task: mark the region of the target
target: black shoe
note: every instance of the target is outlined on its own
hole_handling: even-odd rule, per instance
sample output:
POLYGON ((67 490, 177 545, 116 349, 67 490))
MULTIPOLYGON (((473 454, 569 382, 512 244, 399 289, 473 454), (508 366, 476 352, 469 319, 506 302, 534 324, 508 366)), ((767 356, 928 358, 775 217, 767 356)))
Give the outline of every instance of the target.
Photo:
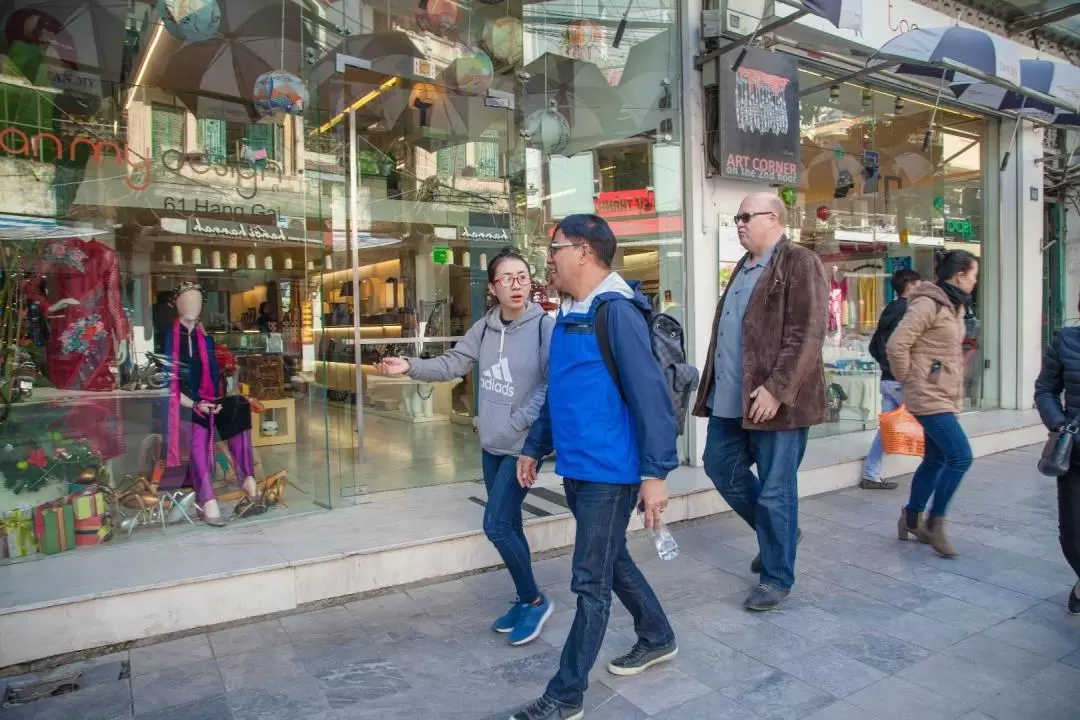
POLYGON ((525 709, 511 716, 510 720, 579 720, 584 717, 583 706, 567 707, 562 705, 544 695, 535 701, 525 709))
POLYGON ((660 648, 650 649, 639 640, 628 653, 611 661, 608 666, 608 671, 612 674, 622 676, 636 675, 657 664, 673 659, 678 654, 678 647, 674 641, 660 648))
MULTIPOLYGON (((755 574, 760 574, 762 570, 762 566, 760 552, 754 559, 751 564, 751 571, 755 574)), ((796 543, 797 545, 801 543, 803 536, 801 529, 797 530, 796 543)))
POLYGON ((875 480, 863 478, 860 482, 859 487, 863 489, 878 490, 888 490, 895 489, 899 486, 897 482, 883 479, 875 480))
POLYGON ((760 612, 773 610, 780 606, 790 594, 790 590, 784 590, 768 584, 760 584, 751 591, 744 603, 744 607, 748 610, 760 612))
POLYGON ((1080 615, 1080 598, 1077 597, 1077 590, 1080 585, 1079 581, 1072 589, 1069 594, 1068 605, 1068 612, 1072 615, 1080 615))

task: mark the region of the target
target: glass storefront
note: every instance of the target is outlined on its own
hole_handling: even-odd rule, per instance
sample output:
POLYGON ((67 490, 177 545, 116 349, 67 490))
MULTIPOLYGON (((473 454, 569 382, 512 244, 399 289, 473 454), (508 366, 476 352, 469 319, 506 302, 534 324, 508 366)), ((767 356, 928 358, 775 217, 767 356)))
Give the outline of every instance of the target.
POLYGON ((511 245, 532 261, 536 300, 550 302, 545 279, 546 248, 553 223, 571 212, 594 212, 609 219, 621 242, 616 269, 639 283, 658 309, 681 316, 684 300, 680 67, 675 0, 625 13, 598 3, 394 2, 375 7, 355 1, 159 0, 155 3, 42 5, 3 16, 0 129, 3 344, 0 512, 4 563, 86 546, 199 530, 207 498, 217 499, 224 521, 243 524, 356 503, 362 493, 477 480, 480 454, 473 427, 476 377, 431 384, 380 376, 375 363, 390 354, 434 356, 448 349, 487 308, 486 258, 511 245), (197 436, 186 407, 173 414, 181 377, 200 384, 204 363, 220 370, 204 394, 235 417, 208 440, 197 436), (175 295, 185 289, 202 300, 197 323, 179 319, 175 295), (248 473, 258 482, 257 507, 233 518, 248 473), (209 476, 214 490, 191 495, 192 472, 209 476), (211 340, 212 359, 199 353, 200 332, 211 340))
MULTIPOLYGON (((867 348, 883 308, 895 297, 888 281, 894 271, 905 268, 917 271, 924 279, 933 278, 936 252, 959 248, 985 258, 985 196, 984 147, 989 125, 985 118, 868 85, 845 83, 828 86, 827 77, 805 67, 800 70, 800 88, 823 88, 801 97, 801 173, 799 186, 779 190, 790 208, 788 237, 819 253, 830 281, 829 330, 824 352, 829 420, 812 431, 816 437, 873 429, 880 413, 879 371, 867 348)), ((982 408, 984 355, 981 345, 980 307, 984 307, 985 287, 979 284, 973 316, 968 318, 966 404, 969 409, 982 408)), ((741 254, 733 226, 721 243, 721 286, 741 254)))

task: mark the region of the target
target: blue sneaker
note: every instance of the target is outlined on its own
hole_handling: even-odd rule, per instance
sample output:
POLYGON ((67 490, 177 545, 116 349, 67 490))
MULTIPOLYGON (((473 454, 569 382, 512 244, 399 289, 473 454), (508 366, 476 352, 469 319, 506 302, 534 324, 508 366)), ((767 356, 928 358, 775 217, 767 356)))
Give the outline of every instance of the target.
POLYGON ((529 607, 529 603, 522 603, 516 598, 509 611, 495 621, 491 627, 493 631, 500 633, 510 633, 518 624, 525 610, 529 607))
POLYGON ((553 612, 553 606, 547 596, 541 595, 541 601, 539 605, 526 604, 521 607, 520 619, 511 632, 507 643, 513 646, 519 646, 527 644, 539 636, 545 624, 553 612))

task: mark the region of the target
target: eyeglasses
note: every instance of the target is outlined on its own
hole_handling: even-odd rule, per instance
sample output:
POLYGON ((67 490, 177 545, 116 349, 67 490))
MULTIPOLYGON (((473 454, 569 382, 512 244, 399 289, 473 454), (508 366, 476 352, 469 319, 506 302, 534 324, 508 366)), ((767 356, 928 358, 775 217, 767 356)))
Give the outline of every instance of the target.
POLYGON ((745 212, 733 215, 735 224, 743 223, 744 224, 748 224, 752 218, 765 215, 775 215, 775 212, 771 211, 761 211, 757 212, 745 212))
POLYGON ((585 243, 573 242, 554 243, 554 242, 549 245, 548 252, 548 256, 552 257, 561 249, 569 247, 580 247, 585 243))
POLYGON ((504 274, 495 278, 495 283, 503 287, 512 287, 515 285, 522 287, 529 285, 530 281, 530 277, 525 274, 512 275, 510 274, 504 274))

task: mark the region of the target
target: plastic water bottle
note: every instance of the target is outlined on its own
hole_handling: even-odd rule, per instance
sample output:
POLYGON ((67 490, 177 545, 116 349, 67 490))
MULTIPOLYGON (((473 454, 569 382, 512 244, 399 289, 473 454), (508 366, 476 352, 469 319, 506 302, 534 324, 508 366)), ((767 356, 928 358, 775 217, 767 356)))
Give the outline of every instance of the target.
POLYGON ((662 560, 673 560, 678 556, 679 550, 678 544, 667 527, 661 520, 659 529, 651 530, 658 555, 662 560))

